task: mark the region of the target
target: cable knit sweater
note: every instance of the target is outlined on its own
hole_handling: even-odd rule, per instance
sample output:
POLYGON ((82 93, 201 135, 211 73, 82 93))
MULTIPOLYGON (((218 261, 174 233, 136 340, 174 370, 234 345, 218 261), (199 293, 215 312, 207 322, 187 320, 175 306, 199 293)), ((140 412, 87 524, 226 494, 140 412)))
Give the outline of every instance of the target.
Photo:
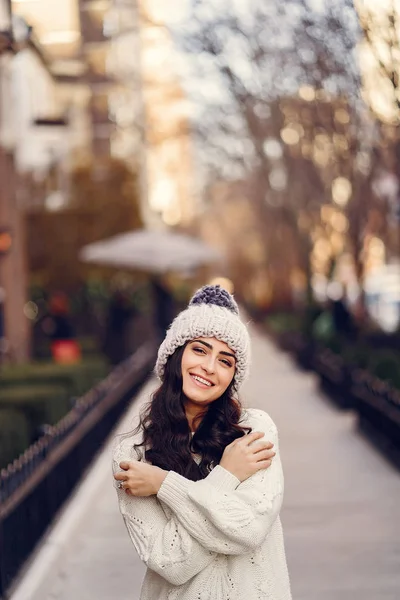
MULTIPOLYGON (((132 497, 117 489, 119 506, 131 539, 141 559, 148 567, 139 600, 292 600, 286 562, 282 529, 279 514, 282 502, 284 486, 276 426, 266 412, 256 409, 243 410, 241 424, 251 426, 254 431, 264 431, 266 439, 274 443, 275 456, 271 468, 260 471, 242 483, 232 474, 218 465, 201 481, 193 482, 172 471, 168 473, 157 495, 144 498, 132 497)), ((113 472, 120 471, 119 464, 122 460, 134 460, 133 439, 128 437, 116 445, 113 456, 113 472)))

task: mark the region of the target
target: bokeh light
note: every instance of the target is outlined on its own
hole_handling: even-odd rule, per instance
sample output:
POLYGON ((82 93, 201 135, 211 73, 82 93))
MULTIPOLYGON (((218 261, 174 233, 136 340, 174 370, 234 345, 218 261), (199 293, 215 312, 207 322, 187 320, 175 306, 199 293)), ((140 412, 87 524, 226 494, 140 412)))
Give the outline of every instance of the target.
POLYGON ((343 207, 347 205, 351 197, 352 191, 352 184, 347 178, 343 177, 338 177, 333 181, 332 186, 332 198, 335 203, 340 206, 343 207))

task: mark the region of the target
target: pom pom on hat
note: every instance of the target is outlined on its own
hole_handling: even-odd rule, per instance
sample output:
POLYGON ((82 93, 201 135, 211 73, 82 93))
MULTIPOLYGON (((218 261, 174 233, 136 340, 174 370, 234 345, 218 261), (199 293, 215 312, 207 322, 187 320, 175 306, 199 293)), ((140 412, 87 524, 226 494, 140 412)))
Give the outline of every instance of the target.
POLYGON ((157 375, 162 381, 166 362, 176 349, 192 339, 203 337, 213 337, 226 343, 235 354, 236 360, 236 367, 234 379, 234 386, 236 391, 248 375, 250 364, 250 338, 246 327, 240 319, 238 306, 232 295, 218 285, 212 286, 203 287, 196 292, 190 301, 188 307, 175 318, 167 332, 166 336, 159 349, 155 369, 157 375))
POLYGON ((189 302, 189 306, 201 304, 213 304, 227 309, 239 316, 239 309, 237 304, 232 295, 227 291, 218 285, 213 286, 204 286, 197 291, 189 302))

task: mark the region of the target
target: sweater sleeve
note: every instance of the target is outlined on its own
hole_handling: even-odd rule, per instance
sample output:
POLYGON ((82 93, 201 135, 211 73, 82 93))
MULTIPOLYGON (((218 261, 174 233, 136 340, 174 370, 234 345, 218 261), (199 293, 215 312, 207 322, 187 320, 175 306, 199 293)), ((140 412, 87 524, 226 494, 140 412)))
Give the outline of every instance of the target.
MULTIPOLYGON (((215 556, 213 552, 206 549, 188 533, 173 513, 169 519, 155 496, 147 497, 135 497, 127 495, 125 491, 116 488, 118 497, 120 511, 132 542, 141 559, 147 567, 161 576, 170 583, 174 585, 181 585, 187 582, 211 563, 215 556)), ((120 470, 119 463, 124 460, 133 460, 127 451, 121 451, 121 447, 116 447, 113 456, 113 474, 120 470)))
POLYGON ((275 456, 270 467, 258 472, 240 484, 239 480, 219 465, 202 481, 192 482, 172 471, 166 477, 158 493, 158 497, 170 508, 188 533, 201 543, 204 548, 217 553, 237 555, 247 553, 260 546, 268 534, 280 511, 283 497, 284 482, 278 442, 278 435, 276 427, 268 415, 260 411, 256 411, 259 417, 254 429, 264 431, 265 438, 274 443, 275 456))

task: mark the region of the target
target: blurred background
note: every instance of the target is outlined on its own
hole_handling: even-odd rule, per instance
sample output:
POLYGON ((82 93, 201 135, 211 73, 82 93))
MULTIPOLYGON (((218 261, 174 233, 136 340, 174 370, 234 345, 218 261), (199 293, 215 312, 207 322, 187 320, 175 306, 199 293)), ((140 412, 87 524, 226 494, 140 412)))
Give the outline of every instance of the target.
MULTIPOLYGON (((176 312, 184 306, 195 288, 214 280, 233 291, 253 320, 297 360, 300 367, 316 371, 326 389, 341 405, 357 409, 364 422, 378 430, 381 442, 396 457, 400 448, 399 418, 400 396, 400 4, 399 0, 286 0, 56 0, 0 0, 0 463, 5 503, 16 490, 15 472, 25 479, 32 470, 32 456, 43 461, 50 447, 68 436, 85 412, 115 391, 115 375, 132 371, 133 357, 153 342, 134 382, 129 381, 118 397, 126 396, 150 368, 156 345, 176 312)), ((103 439, 118 415, 104 426, 103 439)), ((8 566, 5 586, 15 568, 8 566)))

